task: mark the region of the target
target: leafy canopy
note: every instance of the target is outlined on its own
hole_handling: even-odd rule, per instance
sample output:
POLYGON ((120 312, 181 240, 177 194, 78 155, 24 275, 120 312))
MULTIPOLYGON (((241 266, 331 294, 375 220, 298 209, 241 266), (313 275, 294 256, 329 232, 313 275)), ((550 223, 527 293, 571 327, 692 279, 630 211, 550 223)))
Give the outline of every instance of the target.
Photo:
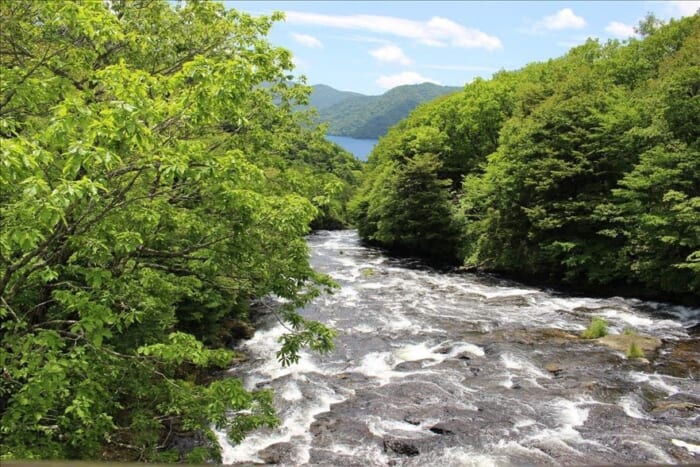
POLYGON ((294 81, 290 52, 270 45, 265 37, 277 15, 254 18, 213 2, 101 1, 0 1, 0 167, 0 319, 1 458, 70 458, 159 461, 183 459, 188 455, 173 448, 180 437, 197 436, 201 447, 189 454, 189 460, 218 458, 210 426, 222 428, 237 442, 253 428, 277 424, 269 391, 247 391, 236 378, 212 379, 212 369, 229 368, 237 354, 225 348, 237 338, 233 330, 255 313, 254 300, 273 293, 288 303, 280 312, 292 332, 283 337, 278 358, 286 364, 295 362, 302 345, 324 352, 332 347, 333 332, 320 323, 305 320, 294 310, 333 284, 310 268, 304 236, 312 221, 344 223, 344 200, 348 198, 360 165, 348 154, 322 139, 322 131, 292 111, 309 91, 294 81))

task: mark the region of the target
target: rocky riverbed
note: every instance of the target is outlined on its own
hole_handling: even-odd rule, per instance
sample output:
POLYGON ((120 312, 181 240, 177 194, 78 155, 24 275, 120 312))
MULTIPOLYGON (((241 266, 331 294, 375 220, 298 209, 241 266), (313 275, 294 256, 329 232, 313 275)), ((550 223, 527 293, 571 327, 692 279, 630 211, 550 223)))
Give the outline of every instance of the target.
POLYGON ((232 371, 250 388, 273 388, 282 423, 280 428, 255 432, 235 447, 221 438, 225 464, 346 465, 380 466, 389 465, 521 465, 683 463, 700 462, 700 338, 697 333, 700 309, 630 299, 574 297, 481 275, 438 272, 412 261, 389 258, 380 251, 362 246, 353 230, 316 233, 309 239, 314 267, 331 275, 342 287, 337 293, 318 298, 302 312, 305 316, 325 322, 337 330, 336 350, 327 356, 303 352, 300 363, 284 369, 274 358, 277 339, 285 330, 272 319, 241 347, 251 357, 232 371), (578 337, 595 315, 607 320, 611 337, 589 341, 578 337), (633 340, 644 354, 642 358, 627 358, 626 351, 633 340))

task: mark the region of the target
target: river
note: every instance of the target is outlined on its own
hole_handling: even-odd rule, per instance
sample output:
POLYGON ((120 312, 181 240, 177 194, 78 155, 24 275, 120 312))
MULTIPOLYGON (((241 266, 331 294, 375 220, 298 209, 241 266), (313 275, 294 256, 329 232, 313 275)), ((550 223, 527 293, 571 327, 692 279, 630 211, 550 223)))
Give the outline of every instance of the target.
POLYGON ((700 310, 632 299, 575 297, 482 275, 437 272, 414 261, 389 258, 380 251, 362 246, 355 231, 317 232, 309 237, 314 268, 329 274, 343 287, 332 295, 321 296, 301 312, 308 318, 321 320, 337 330, 336 350, 326 356, 304 351, 299 364, 283 369, 274 357, 283 328, 271 320, 240 348, 250 355, 250 360, 231 371, 249 388, 273 388, 281 420, 281 427, 256 431, 235 447, 221 438, 224 464, 269 462, 290 465, 306 464, 379 466, 394 465, 417 466, 626 464, 700 462, 700 339, 697 335, 700 310), (576 338, 594 316, 604 316, 613 335, 632 328, 639 334, 661 338, 661 348, 646 361, 632 359, 597 342, 576 338))

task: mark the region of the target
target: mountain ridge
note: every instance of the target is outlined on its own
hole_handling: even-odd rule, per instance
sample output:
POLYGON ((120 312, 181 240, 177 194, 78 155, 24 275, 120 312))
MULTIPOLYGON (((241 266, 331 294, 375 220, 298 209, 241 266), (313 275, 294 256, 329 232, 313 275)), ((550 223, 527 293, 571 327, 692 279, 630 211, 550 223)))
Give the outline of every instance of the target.
POLYGON ((444 95, 460 91, 462 87, 444 86, 426 82, 421 84, 397 86, 380 95, 368 95, 347 91, 341 91, 324 84, 317 84, 312 86, 312 92, 309 98, 309 106, 315 107, 318 112, 318 121, 328 123, 328 134, 339 136, 346 136, 361 139, 376 139, 384 135, 389 128, 407 116, 418 105, 444 95))

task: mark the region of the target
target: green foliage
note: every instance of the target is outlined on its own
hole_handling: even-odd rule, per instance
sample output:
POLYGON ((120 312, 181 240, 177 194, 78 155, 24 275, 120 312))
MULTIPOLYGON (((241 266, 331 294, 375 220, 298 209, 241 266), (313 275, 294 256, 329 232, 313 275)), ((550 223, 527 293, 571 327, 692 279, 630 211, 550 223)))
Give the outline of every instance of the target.
POLYGON ((627 358, 644 358, 645 355, 643 351, 640 347, 637 342, 633 341, 632 341, 626 353, 627 358))
POLYGON ((376 139, 386 134, 387 130, 410 113, 416 106, 440 96, 458 91, 456 87, 441 86, 429 83, 414 85, 405 85, 394 88, 379 96, 368 96, 351 93, 330 93, 327 87, 316 87, 309 101, 317 105, 318 113, 318 121, 328 123, 328 134, 347 136, 364 139, 376 139))
POLYGON ((247 391, 237 379, 212 380, 211 371, 229 366, 235 354, 223 346, 232 342, 226 324, 255 313, 250 300, 273 293, 290 304, 281 316, 291 327, 278 356, 283 363, 294 362, 302 345, 322 352, 331 349, 333 333, 320 323, 303 319, 295 310, 334 284, 311 269, 304 237, 312 222, 345 222, 344 204, 358 178, 359 162, 323 138, 323 129, 310 126, 310 117, 292 112, 309 90, 293 82, 290 52, 271 46, 264 38, 278 16, 253 18, 214 2, 190 1, 175 5, 165 1, 62 2, 0 2, 0 135, 2 139, 0 163, 0 317, 0 355, 1 459, 183 460, 170 449, 173 433, 188 433, 208 439, 208 445, 187 455, 190 462, 217 458, 216 443, 211 441, 211 424, 224 429, 238 442, 253 428, 277 424, 269 392, 247 391))
POLYGON ((363 278, 368 278, 373 277, 376 273, 375 269, 373 268, 364 268, 362 269, 361 270, 361 274, 363 278))
POLYGON ((581 337, 585 339, 596 339, 607 335, 607 323, 605 319, 595 316, 591 321, 587 329, 582 332, 581 337))
MULTIPOLYGON (((405 234, 413 245, 430 245, 437 237, 447 245, 453 261, 463 261, 467 266, 556 283, 568 283, 591 290, 603 286, 627 292, 695 302, 700 298, 700 131, 700 53, 700 15, 664 24, 650 16, 640 26, 643 38, 603 44, 591 40, 560 58, 530 65, 518 71, 497 73, 490 81, 476 80, 458 93, 422 105, 388 132, 369 157, 362 185, 349 205, 361 237, 393 248, 401 245, 405 234), (397 178, 419 153, 436 156, 435 178, 450 184, 433 184, 421 193, 402 191, 397 178), (419 203, 429 203, 443 219, 435 231, 435 215, 406 221, 419 203), (446 226, 455 226, 459 233, 445 235, 446 226), (441 195, 422 199, 428 192, 441 195)), ((434 252, 424 248, 422 253, 434 256, 434 252)))

